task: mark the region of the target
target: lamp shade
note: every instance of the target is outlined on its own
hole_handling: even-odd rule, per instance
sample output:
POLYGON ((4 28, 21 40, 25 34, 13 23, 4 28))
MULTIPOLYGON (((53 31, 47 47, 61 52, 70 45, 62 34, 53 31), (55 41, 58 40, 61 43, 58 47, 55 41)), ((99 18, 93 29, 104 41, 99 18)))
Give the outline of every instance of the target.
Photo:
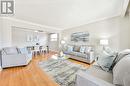
POLYGON ((108 39, 101 39, 100 41, 100 45, 108 45, 109 43, 108 44, 108 39))

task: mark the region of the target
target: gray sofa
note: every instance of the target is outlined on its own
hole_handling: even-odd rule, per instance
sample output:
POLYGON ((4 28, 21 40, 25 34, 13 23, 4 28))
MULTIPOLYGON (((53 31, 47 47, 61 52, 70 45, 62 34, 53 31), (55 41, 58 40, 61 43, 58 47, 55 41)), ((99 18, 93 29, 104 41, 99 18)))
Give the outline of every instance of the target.
POLYGON ((94 48, 92 46, 88 45, 67 45, 64 50, 64 54, 71 55, 68 57, 74 59, 85 62, 90 64, 91 63, 95 60, 94 52, 94 48))
POLYGON ((120 54, 120 57, 118 57, 117 62, 113 68, 111 72, 107 72, 103 70, 98 66, 95 66, 91 67, 86 71, 80 71, 77 73, 76 80, 76 85, 74 86, 130 86, 130 54, 130 50, 126 50, 129 51, 129 54, 127 51, 127 55, 126 52, 122 52, 125 53, 125 54, 120 54))

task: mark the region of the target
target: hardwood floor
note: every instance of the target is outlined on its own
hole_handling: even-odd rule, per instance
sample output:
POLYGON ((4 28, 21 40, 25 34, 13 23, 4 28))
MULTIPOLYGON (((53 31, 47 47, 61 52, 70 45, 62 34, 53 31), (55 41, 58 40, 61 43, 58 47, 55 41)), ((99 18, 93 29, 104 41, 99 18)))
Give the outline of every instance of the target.
MULTIPOLYGON (((50 57, 56 53, 53 52, 51 52, 48 54, 34 57, 33 59, 29 64, 29 65, 22 67, 18 67, 3 69, 0 73, 0 86, 60 86, 52 80, 46 73, 39 68, 37 64, 38 64, 39 61, 46 60, 50 57)), ((84 65, 85 67, 89 67, 89 65, 85 63, 80 62, 72 60, 70 60, 70 61, 80 64, 84 65)))

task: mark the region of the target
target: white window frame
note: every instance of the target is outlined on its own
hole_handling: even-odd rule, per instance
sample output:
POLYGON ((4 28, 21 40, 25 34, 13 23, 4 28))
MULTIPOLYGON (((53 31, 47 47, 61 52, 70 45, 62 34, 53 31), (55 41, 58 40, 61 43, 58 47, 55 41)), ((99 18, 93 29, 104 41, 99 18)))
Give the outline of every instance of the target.
POLYGON ((57 41, 58 39, 58 34, 56 33, 52 33, 54 34, 50 34, 50 41, 57 41))

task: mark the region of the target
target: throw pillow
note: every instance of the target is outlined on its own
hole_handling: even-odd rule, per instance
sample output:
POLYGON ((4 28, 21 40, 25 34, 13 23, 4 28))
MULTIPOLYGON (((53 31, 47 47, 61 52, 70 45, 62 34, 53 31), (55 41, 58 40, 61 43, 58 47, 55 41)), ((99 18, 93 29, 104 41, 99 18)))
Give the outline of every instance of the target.
POLYGON ((74 47, 73 51, 78 52, 80 51, 80 46, 74 46, 74 47))
MULTIPOLYGON (((130 80, 130 77, 127 77, 130 74, 130 55, 125 56, 123 59, 120 60, 114 67, 113 69, 113 84, 121 85, 121 86, 127 86, 126 84, 128 84, 130 80), (127 78, 128 80, 125 79, 127 78)), ((129 85, 128 86, 129 86, 129 85)))
POLYGON ((86 46, 85 54, 86 53, 87 53, 91 51, 93 51, 92 47, 88 46, 86 46))
POLYGON ((80 48, 80 52, 83 53, 85 52, 86 47, 85 46, 81 46, 80 48))
POLYGON ((108 72, 109 70, 110 72, 111 66, 112 65, 114 60, 116 56, 117 55, 109 55, 107 52, 107 55, 105 51, 100 55, 99 56, 97 63, 103 70, 108 72))
POLYGON ((68 51, 69 52, 73 52, 73 46, 69 45, 68 46, 67 52, 68 51))
POLYGON ((117 54, 117 52, 116 52, 109 47, 104 47, 104 52, 105 50, 106 54, 111 55, 111 56, 117 54))

